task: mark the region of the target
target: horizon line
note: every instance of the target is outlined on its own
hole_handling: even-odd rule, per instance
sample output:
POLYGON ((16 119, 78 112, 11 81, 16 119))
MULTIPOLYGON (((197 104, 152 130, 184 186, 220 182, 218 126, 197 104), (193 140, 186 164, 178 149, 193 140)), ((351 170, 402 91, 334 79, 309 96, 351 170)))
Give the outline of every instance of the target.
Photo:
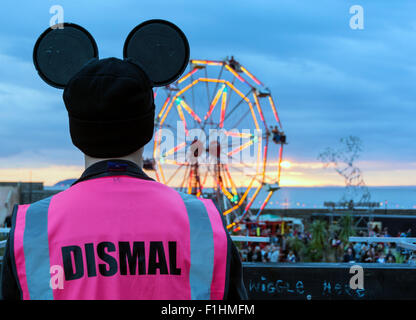
MULTIPOLYGON (((281 185, 280 188, 326 188, 330 187, 343 188, 348 187, 344 185, 338 185, 332 184, 334 185, 289 185, 287 186, 281 185)), ((2 183, 42 183, 46 187, 54 187, 55 185, 61 183, 59 182, 58 182, 52 185, 45 184, 45 182, 43 181, 10 181, 4 180, 6 181, 0 181, 0 185, 2 183)), ((416 184, 412 185, 367 185, 364 187, 373 187, 371 188, 378 187, 415 187, 416 189, 416 184)), ((80 178, 69 178, 67 179, 63 179, 66 180, 77 180, 80 178)), ((247 186, 237 186, 237 188, 244 188, 247 186)), ((172 186, 172 188, 176 188, 178 187, 172 186)), ((213 188, 207 187, 207 189, 211 189, 213 188)))

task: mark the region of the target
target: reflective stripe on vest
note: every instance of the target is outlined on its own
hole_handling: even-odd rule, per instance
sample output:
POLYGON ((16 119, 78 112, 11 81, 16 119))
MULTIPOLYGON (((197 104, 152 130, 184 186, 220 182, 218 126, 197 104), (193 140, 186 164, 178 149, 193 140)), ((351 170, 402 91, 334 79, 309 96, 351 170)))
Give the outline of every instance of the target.
MULTIPOLYGON (((205 299, 223 299, 225 286, 227 251, 227 238, 221 217, 211 200, 199 199, 194 196, 177 192, 156 182, 127 177, 103 177, 82 182, 54 196, 30 205, 22 205, 18 207, 14 235, 14 250, 15 262, 23 299, 205 299), (166 247, 166 237, 171 240, 178 238, 178 267, 183 270, 181 275, 144 275, 134 274, 120 275, 120 261, 117 266, 117 273, 112 277, 105 277, 98 272, 98 264, 103 262, 98 257, 94 258, 97 275, 91 279, 88 267, 84 267, 84 273, 81 278, 64 282, 64 289, 52 288, 50 284, 51 277, 50 272, 51 266, 63 265, 61 247, 74 244, 84 250, 90 241, 93 249, 101 241, 111 241, 117 245, 117 241, 158 241, 158 234, 147 235, 145 239, 140 238, 147 230, 141 230, 139 225, 149 223, 147 219, 151 220, 151 228, 160 224, 161 231, 171 229, 175 231, 160 239, 166 247), (79 203, 89 190, 98 191, 97 197, 102 200, 101 191, 105 195, 110 189, 115 201, 103 199, 102 204, 98 202, 83 202, 81 207, 93 216, 79 214, 79 203), (147 193, 150 188, 155 198, 148 201, 158 200, 161 193, 170 198, 167 204, 137 203, 133 199, 142 192, 147 193), (104 210, 117 201, 118 197, 127 205, 122 208, 132 208, 133 213, 117 212, 113 216, 104 210), (112 220, 116 220, 117 214, 124 214, 128 217, 137 213, 142 220, 129 220, 118 229, 112 220), (141 216, 140 208, 153 208, 157 220, 152 220, 147 216, 141 216), (163 219, 164 212, 157 211, 158 206, 166 211, 169 207, 173 207, 172 212, 180 216, 163 219), (137 188, 137 194, 130 194, 124 200, 125 188, 129 190, 137 188), (68 206, 76 221, 70 221, 65 211, 68 206), (94 223, 101 212, 103 215, 102 230, 99 223, 94 223), (85 240, 83 229, 88 229, 89 240, 85 240), (123 192, 117 193, 117 187, 121 184, 123 192), (177 219, 181 229, 173 225, 177 219), (95 212, 93 208, 95 203, 99 206, 95 212), (113 229, 107 229, 107 220, 113 229)), ((116 250, 106 254, 116 257, 120 253, 116 250)), ((144 198, 152 197, 145 194, 144 198)))
POLYGON ((52 289, 50 286, 50 272, 49 249, 47 224, 48 220, 48 209, 52 197, 48 197, 29 206, 19 206, 17 213, 15 232, 15 253, 16 265, 21 285, 23 298, 35 300, 49 300, 53 299, 52 289))
POLYGON ((214 244, 212 226, 206 209, 202 201, 190 195, 181 193, 181 196, 185 204, 189 219, 190 225, 190 248, 191 262, 189 279, 191 288, 191 300, 209 300, 211 297, 210 292, 213 272, 214 258, 214 244))

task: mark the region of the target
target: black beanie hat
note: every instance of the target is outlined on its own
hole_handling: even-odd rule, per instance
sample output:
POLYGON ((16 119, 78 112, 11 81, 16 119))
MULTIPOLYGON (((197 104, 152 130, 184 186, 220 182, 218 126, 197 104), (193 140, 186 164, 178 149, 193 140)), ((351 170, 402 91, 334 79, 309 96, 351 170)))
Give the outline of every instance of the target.
POLYGON ((136 64, 115 58, 97 60, 88 64, 70 80, 63 93, 64 102, 68 112, 70 133, 73 144, 87 155, 97 158, 110 158, 121 157, 133 153, 149 142, 153 137, 155 107, 152 86, 151 82, 145 73, 136 64))

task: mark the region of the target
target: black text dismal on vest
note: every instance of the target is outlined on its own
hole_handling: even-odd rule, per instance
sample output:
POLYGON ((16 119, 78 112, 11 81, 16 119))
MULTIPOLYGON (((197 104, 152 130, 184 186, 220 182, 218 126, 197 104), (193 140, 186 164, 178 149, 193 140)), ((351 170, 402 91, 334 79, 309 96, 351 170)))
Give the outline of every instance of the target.
POLYGON ((61 247, 65 280, 74 280, 82 278, 85 274, 89 277, 93 277, 97 276, 97 272, 106 277, 112 276, 118 273, 121 275, 154 275, 158 274, 171 275, 181 275, 181 270, 177 265, 177 245, 176 241, 168 241, 168 254, 166 255, 164 246, 162 241, 150 241, 148 247, 148 252, 145 251, 145 241, 136 241, 132 243, 128 242, 118 242, 118 251, 115 244, 111 242, 100 242, 96 246, 92 243, 86 243, 83 248, 77 245, 61 247))

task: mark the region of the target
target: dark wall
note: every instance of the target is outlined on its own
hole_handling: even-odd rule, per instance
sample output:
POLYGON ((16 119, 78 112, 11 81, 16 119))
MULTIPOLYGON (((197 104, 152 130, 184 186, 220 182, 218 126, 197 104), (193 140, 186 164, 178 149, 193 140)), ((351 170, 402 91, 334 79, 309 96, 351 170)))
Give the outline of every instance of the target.
POLYGON ((18 197, 17 204, 29 204, 43 199, 56 194, 63 190, 48 190, 50 189, 45 190, 44 187, 43 182, 0 182, 0 186, 5 186, 16 187, 18 190, 18 197))
POLYGON ((372 300, 389 299, 412 300, 416 299, 416 266, 393 264, 358 264, 363 267, 364 275, 364 289, 350 289, 350 279, 355 275, 350 272, 350 267, 357 264, 338 263, 316 263, 276 264, 244 263, 244 281, 250 299, 257 299, 266 300, 270 299, 281 300, 372 300))

